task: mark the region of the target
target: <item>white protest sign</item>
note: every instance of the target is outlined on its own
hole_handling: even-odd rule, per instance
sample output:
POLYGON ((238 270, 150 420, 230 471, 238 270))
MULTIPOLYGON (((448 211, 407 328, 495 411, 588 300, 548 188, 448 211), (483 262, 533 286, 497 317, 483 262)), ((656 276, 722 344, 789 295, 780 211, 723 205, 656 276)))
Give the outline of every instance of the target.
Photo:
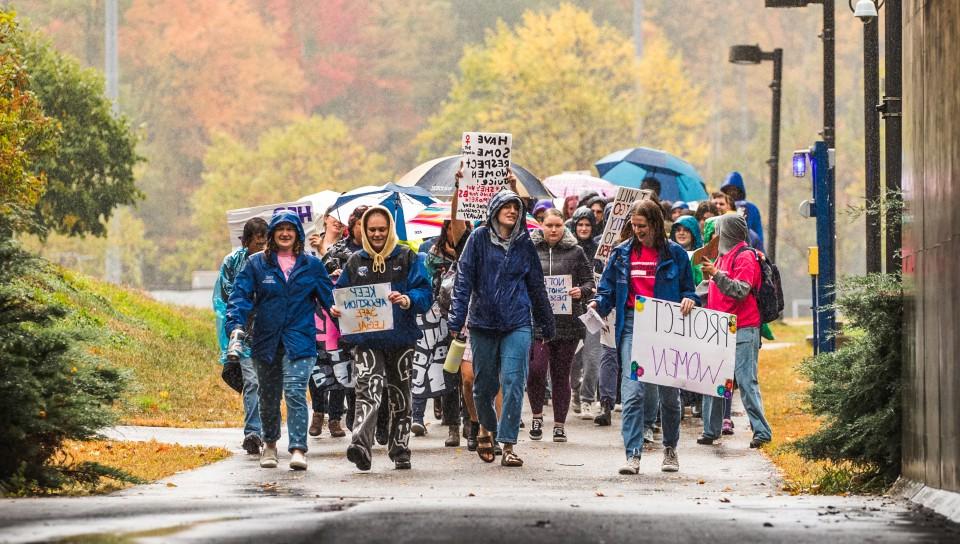
POLYGON ((226 212, 230 243, 234 246, 239 248, 245 223, 255 217, 262 217, 268 224, 275 212, 286 209, 292 211, 297 214, 306 231, 312 227, 315 220, 314 211, 314 206, 312 202, 287 202, 230 210, 226 212))
POLYGON ((604 267, 610 254, 620 239, 620 234, 626 223, 629 209, 636 200, 648 198, 648 193, 643 192, 639 189, 634 189, 623 187, 618 187, 617 192, 614 198, 610 215, 605 224, 595 257, 604 267))
POLYGON ((386 299, 391 290, 390 282, 334 289, 333 293, 336 305, 341 313, 339 320, 340 331, 342 335, 356 334, 366 332, 387 331, 393 329, 393 317, 392 304, 386 299))
POLYGON ((551 305, 552 312, 556 315, 572 315, 572 299, 569 292, 572 287, 572 275, 549 275, 544 277, 544 280, 547 294, 551 305))
POLYGON ((508 133, 496 133, 464 132, 461 141, 461 149, 463 164, 463 177, 459 183, 457 219, 468 220, 485 220, 487 216, 487 205, 492 196, 505 188, 510 188, 506 178, 509 172, 512 141, 512 135, 508 133))
POLYGON ((730 398, 732 394, 736 347, 736 315, 696 307, 686 316, 681 315, 680 304, 649 297, 637 296, 634 311, 634 323, 630 373, 623 378, 675 387, 706 395, 730 398))

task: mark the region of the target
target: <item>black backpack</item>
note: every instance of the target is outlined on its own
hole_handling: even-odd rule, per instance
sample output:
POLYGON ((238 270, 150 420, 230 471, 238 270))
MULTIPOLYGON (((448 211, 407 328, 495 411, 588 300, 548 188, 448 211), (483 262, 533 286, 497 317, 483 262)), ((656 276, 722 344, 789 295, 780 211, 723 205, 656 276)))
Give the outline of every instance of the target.
POLYGON ((748 250, 752 252, 760 265, 761 273, 761 283, 754 293, 762 323, 768 323, 779 319, 784 309, 784 301, 780 274, 776 265, 760 254, 753 248, 744 246, 737 253, 748 250))

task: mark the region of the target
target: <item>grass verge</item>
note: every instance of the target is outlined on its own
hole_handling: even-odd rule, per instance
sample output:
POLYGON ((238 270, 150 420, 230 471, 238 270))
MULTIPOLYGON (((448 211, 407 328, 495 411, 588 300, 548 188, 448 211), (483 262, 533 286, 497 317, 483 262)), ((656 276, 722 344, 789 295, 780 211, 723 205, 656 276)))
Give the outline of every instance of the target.
MULTIPOLYGON (((230 455, 229 451, 219 448, 160 443, 155 441, 142 442, 130 441, 96 440, 92 441, 66 441, 60 451, 59 462, 70 465, 86 462, 95 462, 121 470, 144 481, 156 481, 181 471, 193 469, 224 459, 230 455)), ((55 494, 73 496, 106 493, 129 487, 131 484, 104 477, 96 487, 75 486, 62 489, 55 494)))

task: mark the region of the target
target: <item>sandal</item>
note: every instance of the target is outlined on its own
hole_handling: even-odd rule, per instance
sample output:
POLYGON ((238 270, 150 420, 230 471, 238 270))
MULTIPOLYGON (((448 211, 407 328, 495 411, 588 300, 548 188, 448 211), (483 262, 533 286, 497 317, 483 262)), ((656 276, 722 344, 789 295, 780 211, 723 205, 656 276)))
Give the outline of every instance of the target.
POLYGON ((490 463, 494 462, 496 457, 494 452, 493 439, 489 434, 485 436, 477 436, 477 446, 476 451, 483 462, 490 463))
POLYGON ((504 451, 503 457, 501 459, 501 465, 505 467, 523 467, 523 460, 518 456, 512 451, 504 451))

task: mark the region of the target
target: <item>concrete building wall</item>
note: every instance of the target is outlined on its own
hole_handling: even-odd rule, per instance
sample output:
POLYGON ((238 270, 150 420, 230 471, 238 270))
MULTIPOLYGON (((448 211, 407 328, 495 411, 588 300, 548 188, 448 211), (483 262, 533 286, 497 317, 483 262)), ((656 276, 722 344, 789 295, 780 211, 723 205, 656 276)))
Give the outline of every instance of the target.
POLYGON ((904 232, 904 282, 906 297, 905 391, 903 468, 905 477, 938 489, 960 492, 960 0, 903 0, 903 79, 904 99, 903 148, 904 232))

